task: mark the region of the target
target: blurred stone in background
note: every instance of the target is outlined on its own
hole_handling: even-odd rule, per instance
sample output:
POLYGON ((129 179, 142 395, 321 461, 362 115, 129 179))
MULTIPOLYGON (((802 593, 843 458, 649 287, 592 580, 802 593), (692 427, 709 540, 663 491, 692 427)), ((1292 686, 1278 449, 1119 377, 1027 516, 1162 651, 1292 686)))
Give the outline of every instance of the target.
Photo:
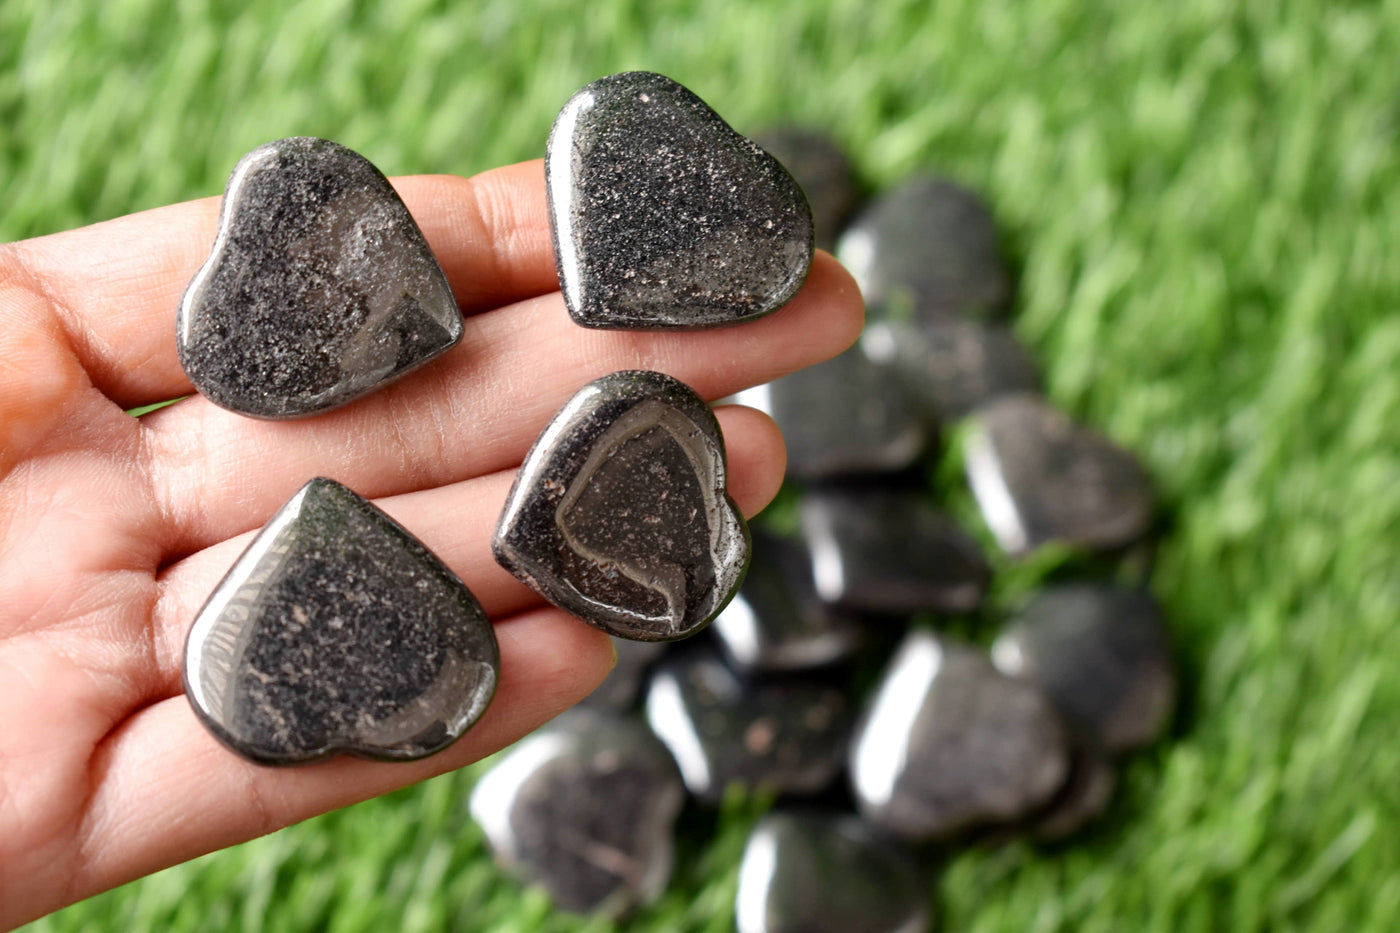
POLYGON ((1151 481, 1135 456, 1092 429, 1082 427, 1038 397, 1021 395, 1005 397, 979 410, 974 419, 974 432, 966 451, 966 474, 986 521, 1003 549, 1013 555, 1023 555, 1052 540, 1092 550, 1108 550, 1128 544, 1148 531, 1154 513, 1151 481))
POLYGON ((1051 706, 1033 686, 999 674, 981 650, 923 630, 911 630, 877 686, 851 746, 851 775, 861 815, 887 831, 917 842, 942 839, 979 824, 1013 821, 1046 804, 1063 785, 1069 770, 1068 743, 1063 729, 1051 706))
POLYGON ((639 721, 594 710, 574 709, 517 743, 478 781, 471 798, 471 814, 483 829, 498 861, 525 880, 541 885, 561 908, 577 911, 599 911, 617 916, 658 896, 670 879, 674 851, 673 828, 683 800, 682 782, 667 751, 639 721))
POLYGON ((912 852, 898 841, 880 834, 853 815, 817 810, 772 813, 760 820, 749 837, 739 871, 736 917, 738 933, 918 933, 929 928, 930 881, 912 852))

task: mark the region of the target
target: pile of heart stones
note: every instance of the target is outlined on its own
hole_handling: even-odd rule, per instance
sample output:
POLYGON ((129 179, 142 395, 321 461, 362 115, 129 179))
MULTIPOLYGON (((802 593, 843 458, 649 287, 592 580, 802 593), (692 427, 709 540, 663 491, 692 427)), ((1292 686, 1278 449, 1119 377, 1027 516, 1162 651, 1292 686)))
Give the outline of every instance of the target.
MULTIPOLYGON (((621 915, 658 897, 672 874, 675 827, 688 793, 700 808, 745 791, 773 795, 778 805, 754 827, 741 864, 735 917, 740 931, 917 931, 931 924, 931 847, 1012 830, 1048 840, 1066 837, 1104 810, 1114 790, 1117 758, 1158 738, 1174 707, 1175 677, 1165 622, 1150 595, 1105 576, 1048 585, 1025 602, 987 652, 926 622, 978 613, 992 573, 977 543, 936 507, 927 479, 931 445, 947 425, 967 424, 966 475, 993 538, 1013 558, 1052 542, 1094 554, 1120 552, 1147 533, 1154 514, 1148 478, 1132 456, 1045 402, 1034 365, 1004 323, 1012 291, 989 210, 969 191, 921 176, 859 208, 849 161, 822 136, 786 130, 748 141, 681 85, 642 71, 596 80, 573 96, 557 117, 547 145, 546 180, 560 286, 572 320, 585 327, 661 330, 738 325, 781 308, 803 284, 816 246, 835 249, 859 282, 872 320, 858 346, 832 360, 741 395, 776 419, 789 442, 788 478, 800 489, 800 533, 749 530, 726 491, 724 444, 710 406, 674 377, 643 371, 616 372, 579 389, 539 436, 504 504, 492 543, 495 559, 546 599, 614 636, 618 666, 586 701, 506 751, 476 785, 470 807, 500 862, 567 909, 621 915)), ((296 764, 340 753, 413 760, 450 746, 485 712, 500 674, 491 622, 465 584, 406 529, 338 481, 314 477, 272 517, 199 611, 188 636, 184 683, 197 717, 231 750, 261 764, 296 764)), ((248 153, 229 177, 215 246, 181 299, 176 336, 181 362, 201 395, 250 418, 310 417, 356 400, 452 349, 464 328, 447 279, 405 207, 376 167, 327 140, 288 138, 248 153)))

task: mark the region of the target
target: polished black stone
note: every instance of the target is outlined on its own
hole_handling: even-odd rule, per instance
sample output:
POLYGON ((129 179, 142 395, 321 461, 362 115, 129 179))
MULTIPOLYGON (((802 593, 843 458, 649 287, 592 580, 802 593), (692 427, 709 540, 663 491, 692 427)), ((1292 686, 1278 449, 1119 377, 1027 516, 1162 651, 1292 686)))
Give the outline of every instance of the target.
POLYGON ((1070 774, 1063 788, 1052 800, 1045 810, 1034 818, 1029 829, 1032 836, 1043 842, 1059 841, 1076 833, 1103 814, 1110 804, 1117 785, 1117 769, 1113 763, 1099 754, 1077 746, 1071 753, 1070 774))
POLYGON ((800 670, 828 665, 851 657, 864 642, 864 621, 855 614, 821 604, 814 592, 808 555, 801 546, 770 534, 754 532, 750 568, 737 596, 715 619, 713 630, 731 660, 742 669, 757 671, 800 670))
POLYGON ((201 721, 230 748, 259 763, 284 764, 314 760, 340 751, 383 759, 415 759, 441 750, 461 736, 484 711, 495 689, 499 666, 497 644, 488 618, 465 585, 417 540, 369 502, 330 479, 312 479, 269 521, 213 592, 195 620, 187 641, 184 673, 186 693, 201 721))
POLYGON ((740 393, 734 401, 768 412, 781 429, 788 449, 787 474, 807 481, 848 475, 902 471, 915 463, 929 442, 924 421, 890 371, 871 362, 859 347, 854 347, 836 357, 740 393))
POLYGON ((848 488, 824 487, 807 491, 801 507, 801 529, 810 554, 813 581, 818 595, 828 603, 852 610, 884 613, 965 612, 976 608, 984 595, 991 573, 976 543, 950 519, 934 507, 924 490, 856 487, 848 488))
POLYGON ((1009 395, 979 410, 967 447, 966 468, 971 487, 989 527, 1006 552, 1020 556, 1051 540, 1095 550, 1124 546, 1148 531, 1153 515, 1153 495, 1149 478, 1136 458, 1098 433, 1079 425, 1037 397, 1009 395))
POLYGON ((838 236, 859 201, 860 192, 851 163, 842 148, 827 136, 815 131, 794 127, 779 127, 755 134, 754 141, 783 164, 805 193, 812 212, 816 246, 829 251, 834 250, 838 236))
POLYGON ((1038 593, 994 644, 992 657, 998 668, 1008 675, 1025 678, 1044 692, 1068 724, 1093 745, 1112 754, 1152 744, 1166 726, 1175 705, 1177 682, 1167 625, 1157 602, 1144 591, 1109 584, 1081 583, 1050 587, 1038 593))
POLYGON ((773 812, 762 819, 751 832, 740 864, 736 908, 737 933, 926 933, 929 929, 932 880, 913 854, 898 841, 879 834, 855 816, 821 811, 773 812))
POLYGON ((658 642, 644 642, 613 637, 612 642, 617 662, 602 683, 579 704, 585 707, 596 708, 621 712, 630 710, 637 704, 648 668, 665 652, 666 644, 658 642))
POLYGON ((778 309, 796 293, 806 276, 813 253, 812 218, 801 190, 784 168, 757 145, 736 133, 696 95, 668 78, 647 71, 612 75, 585 86, 566 103, 551 128, 546 155, 547 192, 560 283, 570 314, 578 324, 593 327, 640 329, 713 327, 753 319, 778 309))
POLYGON ((871 318, 927 322, 954 317, 993 319, 1003 315, 1011 297, 1011 279, 1000 251, 995 221, 986 205, 977 195, 948 181, 930 176, 915 176, 880 196, 857 215, 840 239, 838 255, 859 284, 871 318))
POLYGON ((861 814, 883 829, 913 840, 939 839, 979 824, 1007 822, 1029 814, 1049 802, 1064 784, 1070 767, 1066 733, 1047 700, 1030 684, 1000 675, 981 650, 917 628, 908 634, 879 682, 851 745, 852 782, 861 814))
POLYGON ((1039 392, 1039 379, 1035 363, 1007 327, 974 321, 951 319, 918 325, 887 321, 872 322, 863 333, 861 347, 869 359, 892 372, 926 422, 936 425, 951 422, 1004 395, 1039 392))
POLYGON ((402 376, 452 347, 462 336, 462 319, 450 286, 412 217, 384 176, 361 155, 327 140, 289 137, 253 149, 234 167, 225 193, 217 238, 211 253, 185 291, 178 313, 177 344, 181 365, 199 392, 220 406, 254 417, 280 419, 307 416, 341 406, 402 376))
POLYGON ((672 751, 690 793, 707 802, 717 803, 730 783, 737 783, 749 790, 763 789, 792 794, 816 794, 829 786, 842 768, 855 711, 842 683, 786 677, 763 680, 742 679, 707 646, 695 646, 663 660, 654 671, 646 696, 646 717, 652 729, 672 751))
POLYGON ((469 801, 472 815, 483 829, 497 860, 517 875, 544 888, 559 907, 575 911, 597 911, 616 916, 656 898, 666 886, 673 866, 674 824, 683 802, 682 783, 669 754, 639 720, 594 710, 572 710, 515 744, 479 781, 469 801))
POLYGON ((656 372, 622 371, 602 378, 582 388, 555 416, 527 456, 507 500, 493 539, 493 553, 503 566, 554 604, 617 637, 660 642, 685 637, 706 626, 737 591, 749 558, 747 525, 726 492, 724 447, 719 427, 709 406, 682 382, 656 372))

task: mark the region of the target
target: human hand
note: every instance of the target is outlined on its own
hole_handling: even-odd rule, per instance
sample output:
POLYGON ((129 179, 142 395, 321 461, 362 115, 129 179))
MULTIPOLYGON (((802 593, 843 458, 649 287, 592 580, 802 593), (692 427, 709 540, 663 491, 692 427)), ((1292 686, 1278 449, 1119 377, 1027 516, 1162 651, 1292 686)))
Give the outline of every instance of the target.
MULTIPOLYGON (((467 764, 509 744, 582 698, 603 679, 613 658, 607 636, 540 601, 491 558, 490 537, 516 468, 543 425, 578 387, 613 370, 654 369, 673 374, 712 400, 832 356, 854 340, 861 323, 859 290, 834 260, 820 253, 799 296, 774 316, 728 329, 685 333, 594 331, 571 324, 556 288, 541 163, 533 161, 474 177, 420 176, 394 182, 442 264, 467 319, 462 344, 404 380, 338 411, 299 422, 255 422, 193 397, 138 419, 125 410, 192 392, 175 354, 174 315, 181 292, 213 242, 219 199, 181 204, 0 248, 0 690, 0 927, 8 928, 143 874, 467 764), (410 764, 343 758, 292 770, 254 766, 225 749, 198 724, 180 686, 183 641, 198 608, 258 528, 307 478, 329 475, 372 499, 437 553, 471 588, 494 621, 501 652, 500 685, 490 709, 462 740, 437 756, 410 764)), ((747 515, 763 508, 782 483, 782 442, 772 421, 750 408, 719 409, 729 455, 730 493, 747 515)))

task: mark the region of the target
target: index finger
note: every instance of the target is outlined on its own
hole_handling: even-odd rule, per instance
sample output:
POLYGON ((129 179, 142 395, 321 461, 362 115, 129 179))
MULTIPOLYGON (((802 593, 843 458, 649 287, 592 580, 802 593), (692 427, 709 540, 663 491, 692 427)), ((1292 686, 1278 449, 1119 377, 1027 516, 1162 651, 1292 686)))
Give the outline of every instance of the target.
MULTIPOLYGON (((183 396, 193 390, 178 361, 174 332, 175 313, 184 288, 207 256, 215 238, 221 198, 214 197, 158 208, 71 231, 11 244, 31 287, 49 301, 95 387, 125 408, 183 396)), ((444 269, 461 309, 468 314, 557 290, 545 197, 543 163, 538 160, 486 172, 471 178, 443 175, 391 179, 444 269)))

